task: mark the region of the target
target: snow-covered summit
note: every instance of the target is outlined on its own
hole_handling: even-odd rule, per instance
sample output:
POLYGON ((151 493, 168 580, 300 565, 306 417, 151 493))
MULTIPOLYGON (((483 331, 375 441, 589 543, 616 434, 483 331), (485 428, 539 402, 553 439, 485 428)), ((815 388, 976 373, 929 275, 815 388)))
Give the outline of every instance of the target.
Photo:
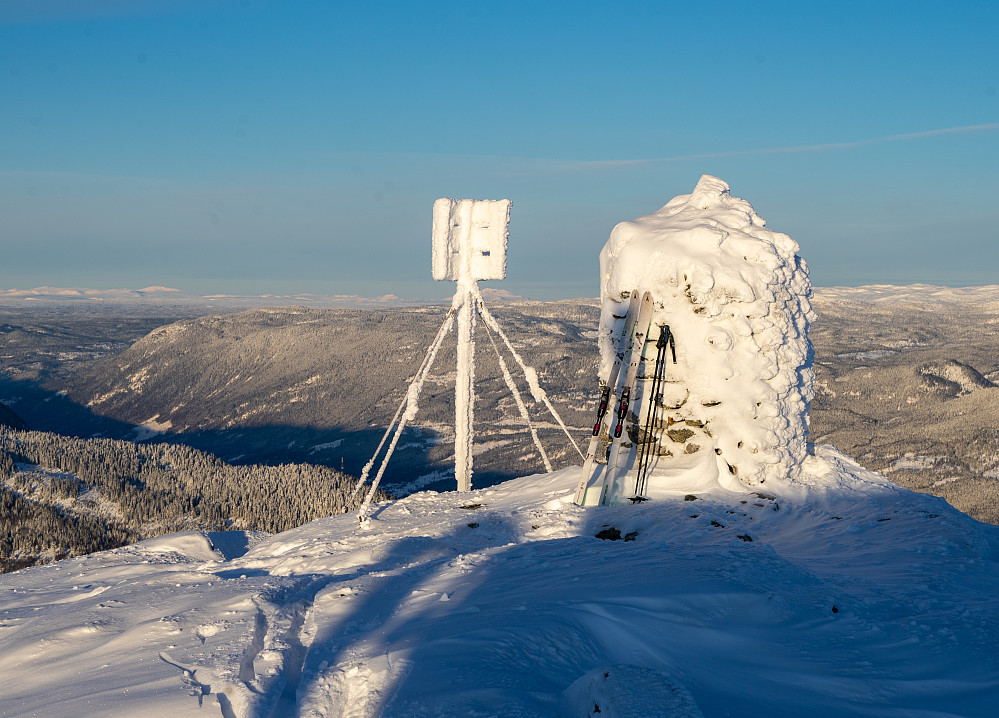
MULTIPOLYGON (((658 337, 656 326, 668 325, 675 336, 677 364, 667 364, 662 403, 665 411, 652 469, 649 494, 695 476, 699 486, 712 481, 733 489, 786 477, 802 464, 806 453, 808 408, 812 395, 812 350, 808 335, 811 289, 804 261, 797 256, 798 244, 787 235, 770 230, 748 202, 731 196, 728 183, 704 174, 691 194, 677 196, 656 212, 616 226, 600 255, 602 310, 600 328, 601 380, 608 376, 617 349, 614 343, 632 292, 651 292, 655 305, 648 342, 658 337)), ((636 423, 641 426, 652 405, 639 382, 636 423)), ((635 441, 650 440, 636 434, 635 441)))
POLYGON ((662 285, 689 287, 693 299, 711 315, 721 312, 723 306, 733 301, 752 304, 757 313, 767 314, 764 303, 772 299, 766 288, 793 284, 795 270, 804 263, 794 257, 800 246, 788 235, 770 230, 748 201, 731 196, 729 185, 719 178, 704 174, 691 194, 676 196, 656 212, 616 226, 600 255, 601 296, 608 297, 640 287, 644 289, 662 285))
POLYGON ((571 502, 578 469, 520 479, 468 493, 419 493, 377 507, 367 530, 359 530, 355 513, 328 518, 270 537, 187 533, 0 576, 0 715, 5 718, 91 716, 387 716, 413 718, 434 716, 765 717, 987 718, 994 715, 999 676, 999 528, 974 521, 937 498, 907 491, 864 469, 829 447, 818 447, 794 476, 763 491, 712 489, 632 506, 582 508, 571 502))

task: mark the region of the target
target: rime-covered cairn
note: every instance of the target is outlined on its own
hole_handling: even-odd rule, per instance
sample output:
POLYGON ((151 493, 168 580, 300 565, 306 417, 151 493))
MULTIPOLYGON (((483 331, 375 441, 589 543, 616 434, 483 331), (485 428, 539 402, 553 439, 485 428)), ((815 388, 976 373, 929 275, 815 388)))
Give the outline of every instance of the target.
POLYGON ((655 213, 616 225, 600 255, 602 311, 600 325, 601 379, 608 376, 615 352, 613 341, 628 306, 627 298, 632 290, 652 292, 654 312, 636 392, 628 467, 633 469, 641 441, 654 440, 647 495, 662 490, 691 489, 716 483, 737 490, 790 476, 805 459, 809 404, 813 393, 812 347, 808 335, 811 289, 805 262, 796 255, 799 245, 787 235, 769 229, 747 201, 732 196, 726 182, 704 174, 691 194, 677 196, 655 213), (648 399, 656 352, 654 344, 662 324, 668 324, 675 336, 677 365, 668 358, 657 425, 647 437, 644 432, 651 403, 648 399))

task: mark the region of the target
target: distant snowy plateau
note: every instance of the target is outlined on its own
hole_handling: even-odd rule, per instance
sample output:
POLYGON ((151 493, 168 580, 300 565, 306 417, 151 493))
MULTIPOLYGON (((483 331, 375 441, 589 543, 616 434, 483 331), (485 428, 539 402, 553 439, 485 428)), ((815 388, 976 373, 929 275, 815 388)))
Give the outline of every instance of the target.
POLYGON ((419 493, 377 506, 370 523, 360 527, 354 513, 319 520, 278 535, 184 533, 0 576, 0 715, 5 716, 495 716, 902 716, 995 716, 999 682, 999 527, 977 522, 935 497, 909 491, 859 466, 829 446, 818 446, 797 475, 754 494, 679 485, 672 497, 633 506, 581 508, 570 501, 579 473, 573 467, 464 493, 419 493))

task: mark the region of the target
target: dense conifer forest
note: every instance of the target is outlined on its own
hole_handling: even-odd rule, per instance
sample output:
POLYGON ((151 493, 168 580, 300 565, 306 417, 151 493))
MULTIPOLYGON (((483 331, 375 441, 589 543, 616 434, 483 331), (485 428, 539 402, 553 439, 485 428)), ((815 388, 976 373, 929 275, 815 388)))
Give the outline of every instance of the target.
POLYGON ((0 428, 0 563, 4 572, 42 561, 101 550, 176 531, 195 529, 214 530, 243 529, 277 532, 357 507, 350 496, 355 479, 329 467, 308 464, 248 465, 236 466, 187 446, 161 443, 148 445, 109 439, 75 439, 51 433, 0 428))

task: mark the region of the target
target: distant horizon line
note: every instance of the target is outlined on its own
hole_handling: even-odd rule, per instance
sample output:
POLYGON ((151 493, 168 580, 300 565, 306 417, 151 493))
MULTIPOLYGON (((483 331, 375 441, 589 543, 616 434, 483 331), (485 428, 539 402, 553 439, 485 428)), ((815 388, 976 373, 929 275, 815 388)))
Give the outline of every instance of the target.
MULTIPOLYGON (((123 287, 100 288, 77 286, 60 287, 47 285, 30 288, 0 288, 0 302, 45 300, 66 302, 79 301, 89 302, 118 301, 159 301, 172 299, 183 302, 200 301, 215 303, 260 301, 290 301, 343 304, 355 303, 376 304, 432 304, 450 301, 447 297, 405 297, 390 293, 380 295, 340 294, 302 291, 296 292, 231 293, 198 293, 160 285, 152 285, 138 289, 123 287)), ((989 291, 999 292, 999 284, 971 285, 946 285, 915 282, 909 284, 873 283, 852 285, 813 285, 813 290, 818 292, 860 290, 883 293, 910 290, 925 292, 957 292, 978 294, 989 291)), ((596 300, 593 296, 568 297, 554 300, 541 300, 495 287, 483 287, 480 291, 486 299, 497 301, 553 301, 596 300)))

